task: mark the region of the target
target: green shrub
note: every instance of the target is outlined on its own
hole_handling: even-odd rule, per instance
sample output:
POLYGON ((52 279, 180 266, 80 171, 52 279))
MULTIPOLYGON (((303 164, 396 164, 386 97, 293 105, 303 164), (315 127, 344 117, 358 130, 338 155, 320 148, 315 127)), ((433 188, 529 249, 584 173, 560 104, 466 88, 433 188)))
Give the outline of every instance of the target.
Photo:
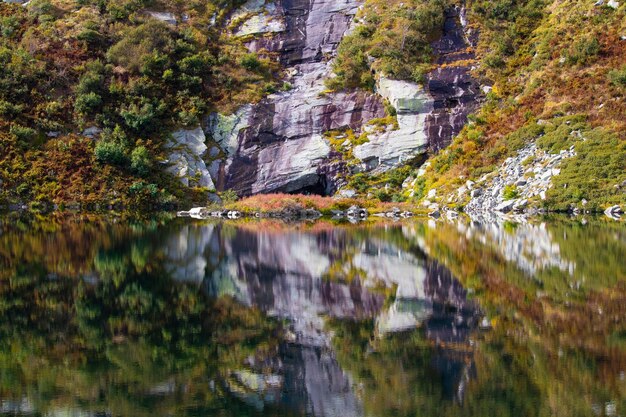
POLYGON ((96 113, 101 107, 103 103, 101 96, 94 92, 91 92, 84 94, 77 95, 74 107, 76 112, 82 115, 92 115, 96 113))
POLYGON ((129 189, 130 193, 135 195, 142 194, 146 194, 152 197, 158 196, 159 190, 157 184, 148 184, 143 181, 139 181, 132 184, 129 189))
POLYGON ((374 191, 374 197, 376 198, 382 202, 391 202, 392 200, 392 195, 388 192, 383 189, 379 189, 379 190, 374 191))
POLYGON ((626 88, 626 64, 619 69, 612 70, 608 74, 608 78, 611 83, 615 86, 619 88, 626 88))
POLYGON ((230 203, 236 202, 239 198, 237 194, 234 190, 226 190, 220 193, 219 192, 219 196, 225 204, 230 203))
POLYGON ((166 111, 166 105, 162 102, 156 105, 143 98, 139 104, 133 103, 122 108, 120 114, 124 120, 127 126, 137 132, 142 132, 151 131, 157 128, 154 122, 166 111))
POLYGON ((534 141, 536 139, 544 133, 544 126, 538 124, 534 119, 521 127, 517 130, 507 135, 505 139, 506 141, 508 151, 515 151, 534 141))
POLYGON ((37 132, 33 129, 25 126, 13 124, 10 128, 10 133, 15 137, 17 141, 26 143, 31 142, 35 139, 37 132))
POLYGON ((579 40, 573 44, 565 54, 565 59, 567 64, 572 65, 580 64, 582 65, 587 64, 593 61, 600 51, 600 45, 598 39, 595 37, 588 37, 579 40))
POLYGON ((10 118, 16 116, 22 112, 24 106, 16 104, 14 104, 4 100, 0 100, 0 116, 2 116, 10 118))
POLYGON ((125 151, 125 147, 121 143, 102 140, 95 145, 94 154, 97 161, 104 164, 122 166, 126 164, 127 160, 125 151))
POLYGON ((255 53, 250 53, 243 55, 239 60, 239 65, 240 65, 246 69, 251 71, 255 71, 261 67, 261 63, 255 53))
POLYGON ((150 171, 152 166, 152 162, 151 157, 148 150, 145 146, 139 146, 132 150, 131 157, 131 167, 132 171, 138 175, 142 176, 146 176, 150 171))
POLYGON ((152 55, 156 53, 167 56, 173 53, 175 46, 175 42, 171 31, 165 23, 154 20, 149 21, 125 33, 121 40, 114 45, 108 50, 107 55, 108 61, 121 66, 132 72, 138 73, 147 59, 152 55))

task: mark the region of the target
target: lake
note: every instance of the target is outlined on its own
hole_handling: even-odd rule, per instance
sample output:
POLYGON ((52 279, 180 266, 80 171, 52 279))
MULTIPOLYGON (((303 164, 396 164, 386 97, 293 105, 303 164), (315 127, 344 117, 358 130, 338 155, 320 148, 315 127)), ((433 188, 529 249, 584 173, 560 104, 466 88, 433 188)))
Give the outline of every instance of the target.
POLYGON ((47 416, 613 416, 626 415, 626 225, 603 218, 543 218, 526 223, 413 220, 368 222, 354 225, 322 221, 291 224, 270 220, 225 222, 161 217, 150 219, 64 214, 37 219, 14 213, 0 218, 0 415, 47 416))

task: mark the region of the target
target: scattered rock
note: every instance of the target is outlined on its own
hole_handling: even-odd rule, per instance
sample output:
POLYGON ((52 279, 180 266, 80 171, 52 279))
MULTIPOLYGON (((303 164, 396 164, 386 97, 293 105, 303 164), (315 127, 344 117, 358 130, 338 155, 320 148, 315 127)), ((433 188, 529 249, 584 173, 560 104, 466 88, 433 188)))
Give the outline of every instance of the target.
POLYGON ((616 9, 618 8, 620 3, 618 1, 614 0, 610 0, 607 2, 607 6, 611 8, 616 9))
POLYGON ((486 317, 484 317, 481 321, 479 325, 479 328, 482 330, 488 330, 492 328, 492 326, 490 320, 486 317))
POLYGON ((346 216, 350 218, 363 219, 365 219, 368 215, 368 211, 365 209, 355 205, 352 205, 346 212, 346 216))

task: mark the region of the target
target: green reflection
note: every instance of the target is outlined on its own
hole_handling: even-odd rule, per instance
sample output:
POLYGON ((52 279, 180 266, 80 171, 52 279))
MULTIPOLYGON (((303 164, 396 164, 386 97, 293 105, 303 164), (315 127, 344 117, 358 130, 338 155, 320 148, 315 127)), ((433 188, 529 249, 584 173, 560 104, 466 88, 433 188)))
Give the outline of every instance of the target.
POLYGON ((64 410, 107 411, 113 415, 136 416, 165 415, 205 415, 216 410, 232 415, 255 414, 255 410, 239 402, 227 401, 221 381, 230 371, 242 367, 245 358, 252 356, 264 357, 276 349, 279 322, 266 319, 258 310, 244 307, 229 298, 211 300, 196 286, 173 281, 165 271, 162 254, 158 252, 160 232, 152 224, 116 225, 106 222, 80 222, 62 225, 52 232, 15 233, 8 230, 2 236, 2 277, 0 281, 0 393, 4 411, 35 410, 37 414, 61 415, 64 410))

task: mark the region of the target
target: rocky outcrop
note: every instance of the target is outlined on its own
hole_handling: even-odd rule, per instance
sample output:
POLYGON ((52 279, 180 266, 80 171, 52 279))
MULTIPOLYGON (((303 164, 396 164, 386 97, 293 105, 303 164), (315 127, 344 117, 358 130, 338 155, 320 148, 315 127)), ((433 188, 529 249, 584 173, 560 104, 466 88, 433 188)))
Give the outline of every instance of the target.
POLYGON ((383 78, 379 80, 377 94, 361 91, 331 93, 325 90, 324 80, 331 76, 331 63, 338 44, 350 27, 359 4, 357 0, 337 2, 328 0, 284 0, 275 2, 250 0, 232 17, 236 36, 262 35, 248 41, 247 46, 253 51, 268 51, 277 53, 287 75, 285 80, 292 86, 289 91, 273 94, 256 105, 246 106, 231 116, 211 115, 207 123, 207 130, 226 156, 212 165, 213 178, 219 189, 233 189, 240 195, 278 191, 332 194, 337 190, 339 178, 348 171, 341 154, 332 150, 323 135, 330 130, 350 128, 357 134, 368 129, 368 142, 354 148, 354 156, 363 162, 358 170, 381 172, 398 166, 430 148, 439 149, 459 131, 466 119, 467 113, 473 110, 471 103, 476 97, 468 67, 458 64, 467 56, 460 52, 468 48, 456 11, 452 11, 447 19, 443 39, 433 45, 446 67, 430 76, 425 90, 417 84, 383 78), (383 98, 388 99, 397 110, 398 126, 378 131, 366 125, 370 120, 385 116, 383 98))
POLYGON ((425 126, 426 119, 433 110, 433 101, 429 94, 419 85, 411 82, 395 80, 382 77, 377 82, 377 92, 396 109, 397 127, 389 126, 382 132, 368 131, 368 142, 354 148, 353 155, 364 163, 364 170, 380 172, 396 167, 420 154, 424 153, 429 143, 425 126))
POLYGON ((286 28, 284 18, 278 9, 276 3, 272 1, 258 0, 249 0, 237 10, 231 18, 231 24, 235 24, 240 23, 235 33, 236 36, 245 36, 268 33, 283 32, 286 28))
POLYGON ((185 186, 194 186, 205 187, 214 191, 215 187, 205 162, 203 158, 207 150, 205 134, 201 128, 197 128, 193 130, 180 130, 173 133, 170 139, 165 145, 169 152, 168 166, 167 171, 178 177, 185 186))

